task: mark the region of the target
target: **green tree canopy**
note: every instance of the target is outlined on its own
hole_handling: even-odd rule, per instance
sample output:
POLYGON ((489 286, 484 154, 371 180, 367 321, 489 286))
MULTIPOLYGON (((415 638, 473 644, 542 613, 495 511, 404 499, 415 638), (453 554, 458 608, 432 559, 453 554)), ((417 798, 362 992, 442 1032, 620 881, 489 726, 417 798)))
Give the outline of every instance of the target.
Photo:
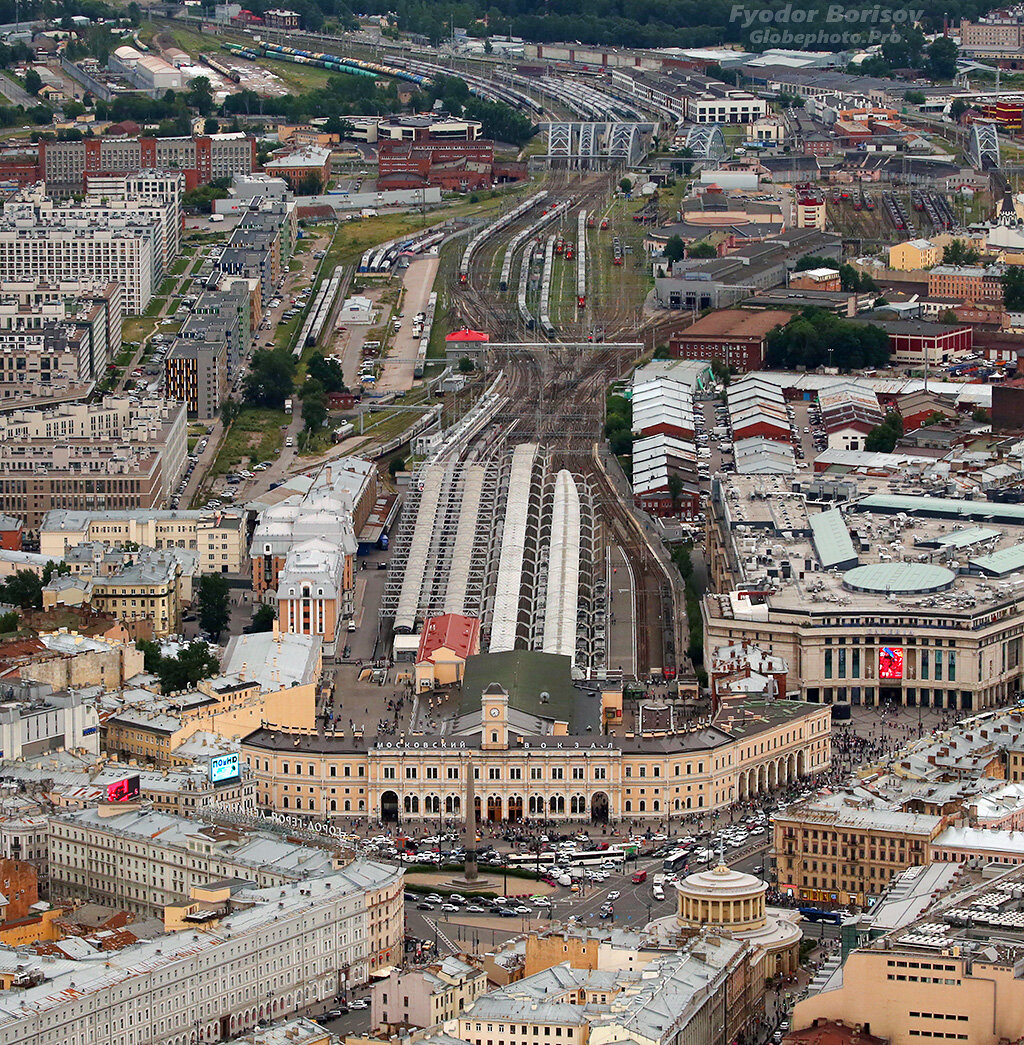
POLYGON ((229 589, 227 581, 222 574, 207 573, 200 576, 196 596, 200 628, 216 640, 227 626, 230 618, 229 601, 229 589))
POLYGON ((246 377, 243 388, 243 397, 249 405, 264 406, 277 409, 282 408, 285 400, 293 395, 296 366, 296 360, 287 348, 257 350, 253 353, 249 373, 246 377))

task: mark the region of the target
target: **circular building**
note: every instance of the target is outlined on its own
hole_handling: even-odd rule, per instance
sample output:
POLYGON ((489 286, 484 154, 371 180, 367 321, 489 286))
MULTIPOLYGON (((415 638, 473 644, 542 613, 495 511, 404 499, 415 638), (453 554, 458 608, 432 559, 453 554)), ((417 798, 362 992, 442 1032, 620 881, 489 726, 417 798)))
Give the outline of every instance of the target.
POLYGON ((689 875, 676 885, 678 897, 676 921, 680 929, 716 928, 765 952, 766 959, 765 976, 788 975, 795 972, 799 963, 799 947, 802 931, 787 911, 767 909, 765 897, 768 885, 757 877, 719 865, 713 868, 689 875))
POLYGON ((847 590, 882 595, 913 595, 940 592, 951 588, 957 576, 951 570, 936 564, 888 562, 854 567, 843 574, 842 583, 847 590))

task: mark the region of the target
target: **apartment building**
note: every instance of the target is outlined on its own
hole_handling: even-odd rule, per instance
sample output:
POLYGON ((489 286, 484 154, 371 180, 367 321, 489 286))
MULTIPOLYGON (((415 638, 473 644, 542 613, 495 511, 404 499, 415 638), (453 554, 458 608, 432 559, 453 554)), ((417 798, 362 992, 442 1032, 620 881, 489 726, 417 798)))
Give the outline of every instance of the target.
POLYGON ((186 1042, 230 1039, 262 1022, 270 1022, 317 1004, 325 1006, 340 993, 366 981, 374 967, 399 958, 402 952, 401 873, 383 865, 358 861, 311 880, 267 889, 254 889, 242 883, 204 881, 182 899, 180 894, 165 915, 167 925, 181 925, 183 930, 106 954, 102 962, 81 962, 18 994, 20 1006, 8 1008, 0 1019, 0 1044, 19 1045, 30 1040, 41 1045, 86 1045, 98 1038, 108 1045, 134 1045, 140 1041, 186 1042), (389 914, 387 932, 373 931, 372 912, 386 893, 389 914))
POLYGON ((464 955, 451 955, 424 968, 398 969, 374 982, 371 998, 371 1027, 397 1031, 412 1027, 432 1027, 457 1018, 488 990, 488 974, 464 955))
POLYGON ((1017 1040, 1021 1034, 1024 983, 1018 973, 1024 954, 1021 899, 1024 868, 1004 869, 995 864, 955 878, 924 879, 928 891, 913 889, 913 882, 901 883, 900 894, 884 907, 886 916, 874 930, 868 917, 870 936, 848 956, 839 976, 830 977, 822 990, 814 990, 796 1004, 792 1019, 793 1029, 809 1027, 817 1020, 841 1018, 897 1045, 913 1045, 938 1041, 988 1045, 1017 1040))
POLYGON ((0 511, 22 518, 27 529, 37 530, 46 512, 56 508, 96 510, 153 509, 165 505, 184 470, 187 451, 187 420, 184 405, 161 400, 133 401, 126 397, 107 396, 100 402, 62 405, 48 410, 20 410, 0 417, 0 511))
POLYGON ((167 398, 184 403, 190 418, 207 420, 217 417, 229 390, 226 341, 200 340, 196 338, 177 338, 165 360, 165 393, 167 398))
POLYGON ((947 824, 943 816, 919 814, 888 808, 873 808, 871 804, 842 801, 833 803, 815 803, 791 808, 774 816, 774 855, 779 889, 802 902, 868 905, 878 899, 895 874, 913 866, 923 866, 929 862, 931 844, 947 824))
POLYGON ((277 593, 278 618, 283 632, 318 636, 323 642, 324 650, 329 656, 335 652, 343 616, 348 604, 346 596, 352 589, 351 555, 330 540, 315 538, 295 545, 290 549, 278 578, 277 593))
MULTIPOLYGON (((183 570, 174 549, 141 555, 108 577, 94 576, 86 582, 89 603, 101 612, 111 615, 140 637, 162 639, 181 632, 183 570)), ((73 578, 57 578, 51 584, 58 585, 66 582, 77 583, 73 578)))
MULTIPOLYGON (((38 279, 4 281, 1 297, 25 307, 34 308, 53 301, 72 302, 76 308, 72 310, 65 304, 65 315, 74 310, 75 315, 84 310, 91 315, 91 310, 95 305, 103 310, 104 329, 93 334, 93 344, 105 344, 107 360, 115 357, 122 347, 123 291, 119 283, 103 283, 89 279, 70 278, 55 282, 38 279)), ((96 373, 103 372, 103 363, 94 352, 93 362, 96 373)))
POLYGON ((115 282, 122 286, 124 312, 137 315, 144 311, 159 284, 162 273, 163 241, 160 223, 151 219, 123 216, 99 225, 78 219, 74 225, 28 225, 5 218, 0 223, 0 281, 5 284, 30 278, 51 282, 84 278, 104 284, 115 282))
POLYGON ((202 573, 246 573, 249 567, 246 544, 246 511, 167 510, 111 511, 102 512, 56 509, 46 513, 40 524, 40 554, 56 559, 63 558, 69 549, 86 543, 101 542, 108 546, 133 544, 156 549, 177 547, 196 551, 199 556, 199 568, 202 573))
POLYGON ((1001 277, 1005 269, 1003 265, 992 265, 985 267, 979 267, 944 265, 937 265, 928 272, 928 296, 936 298, 969 302, 1002 302, 1003 296, 1001 277))
POLYGON ((229 132, 211 135, 161 138, 144 137, 122 138, 105 136, 77 141, 39 141, 39 165, 50 191, 63 195, 84 191, 90 175, 123 175, 148 170, 179 172, 184 176, 186 191, 216 179, 251 173, 256 168, 256 140, 246 134, 229 132))
POLYGON ((613 1042, 638 1041, 661 1045, 684 1041, 689 1045, 725 1045, 751 1028, 754 1020, 745 995, 736 996, 734 989, 748 962, 747 945, 723 936, 697 939, 679 953, 658 955, 639 968, 596 970, 557 965, 482 996, 457 1020, 455 1036, 470 1045, 485 1045, 489 1035, 493 1045, 539 1045, 561 1039, 569 1045, 608 1045, 613 1042))

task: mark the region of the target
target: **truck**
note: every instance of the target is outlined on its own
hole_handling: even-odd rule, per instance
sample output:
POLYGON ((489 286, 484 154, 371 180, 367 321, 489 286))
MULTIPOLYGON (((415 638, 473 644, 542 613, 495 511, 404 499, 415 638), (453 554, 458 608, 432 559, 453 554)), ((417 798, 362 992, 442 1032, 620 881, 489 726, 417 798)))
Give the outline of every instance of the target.
POLYGON ((223 214, 215 213, 210 215, 209 220, 210 223, 219 223, 225 221, 225 217, 223 214))

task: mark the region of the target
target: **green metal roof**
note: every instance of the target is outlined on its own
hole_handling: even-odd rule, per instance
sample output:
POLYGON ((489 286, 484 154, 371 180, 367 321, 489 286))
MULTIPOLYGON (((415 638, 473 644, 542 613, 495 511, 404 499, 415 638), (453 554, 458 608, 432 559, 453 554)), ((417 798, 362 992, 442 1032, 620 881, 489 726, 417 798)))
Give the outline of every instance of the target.
POLYGON ((1024 525, 1024 504, 1007 504, 984 501, 972 501, 924 496, 911 496, 880 494, 866 497, 850 504, 850 510, 876 511, 890 514, 901 512, 939 518, 958 518, 1024 525))
POLYGON ((851 590, 883 594, 918 594, 945 590, 952 586, 956 574, 944 567, 931 564, 915 563, 887 562, 860 566, 846 572, 843 577, 843 585, 851 590))
POLYGON ((858 556, 840 509, 831 509, 810 516, 809 521, 816 553, 823 569, 840 568, 850 568, 858 563, 858 556))
POLYGON ((461 714, 479 712, 481 705, 481 694, 489 686, 497 682, 509 695, 509 707, 520 711, 568 723, 571 732, 575 723, 575 709, 578 693, 571 681, 571 660, 568 656, 523 650, 513 650, 479 655, 467 658, 460 699, 461 714), (540 693, 548 693, 547 699, 542 703, 540 693))
POLYGON ((962 548, 971 546, 992 538, 1001 536, 1001 531, 982 527, 971 527, 956 530, 937 538, 935 543, 941 547, 949 547, 962 548))
POLYGON ((993 553, 989 555, 972 557, 969 561, 971 565, 992 576, 1002 576, 1024 568, 1024 545, 1015 545, 993 553))

